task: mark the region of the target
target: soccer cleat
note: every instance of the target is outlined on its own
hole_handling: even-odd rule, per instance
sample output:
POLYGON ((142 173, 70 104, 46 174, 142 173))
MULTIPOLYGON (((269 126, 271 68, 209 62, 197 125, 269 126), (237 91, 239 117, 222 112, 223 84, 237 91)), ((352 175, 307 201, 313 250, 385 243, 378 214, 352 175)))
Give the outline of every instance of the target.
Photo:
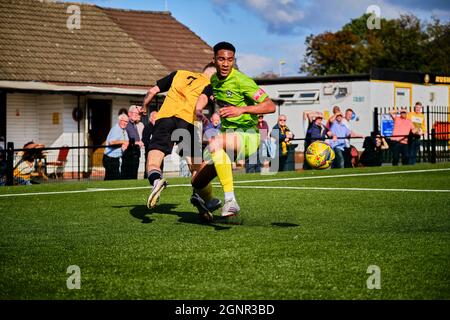
POLYGON ((224 205, 222 209, 222 213, 221 216, 224 217, 228 217, 235 216, 239 214, 240 208, 236 201, 234 200, 227 200, 224 205))
POLYGON ((221 206, 221 201, 218 199, 212 198, 214 199, 212 199, 206 203, 205 202, 197 193, 194 193, 191 197, 190 202, 196 207, 199 212, 199 219, 205 222, 210 222, 213 220, 213 216, 211 212, 215 211, 217 209, 221 206))
POLYGON ((222 204, 221 200, 216 198, 213 198, 207 202, 206 205, 206 206, 210 212, 213 212, 218 209, 222 206, 222 204))
POLYGON ((162 190, 167 186, 167 182, 165 178, 161 178, 155 186, 154 185, 152 191, 150 194, 147 201, 147 206, 150 210, 151 209, 155 208, 159 200, 162 190))

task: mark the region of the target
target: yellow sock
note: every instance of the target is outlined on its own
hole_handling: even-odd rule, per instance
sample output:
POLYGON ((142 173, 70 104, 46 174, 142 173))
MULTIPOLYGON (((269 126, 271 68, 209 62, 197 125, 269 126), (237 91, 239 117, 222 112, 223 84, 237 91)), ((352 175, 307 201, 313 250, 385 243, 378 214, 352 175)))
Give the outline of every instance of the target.
POLYGON ((213 153, 211 153, 211 157, 214 163, 218 178, 222 186, 224 192, 233 192, 234 190, 233 184, 232 167, 231 161, 229 157, 223 149, 221 149, 213 153))
POLYGON ((212 199, 213 196, 212 185, 210 182, 205 188, 198 190, 196 190, 196 191, 201 198, 206 202, 212 199))

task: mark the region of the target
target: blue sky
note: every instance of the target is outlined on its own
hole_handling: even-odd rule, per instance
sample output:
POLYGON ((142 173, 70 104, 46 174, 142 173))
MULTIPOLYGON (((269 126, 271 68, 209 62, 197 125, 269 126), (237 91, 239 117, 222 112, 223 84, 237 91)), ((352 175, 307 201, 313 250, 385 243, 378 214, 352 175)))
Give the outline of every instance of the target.
POLYGON ((430 20, 433 15, 445 22, 450 21, 450 1, 428 0, 319 0, 137 0, 89 0, 79 2, 95 4, 104 7, 157 11, 164 11, 168 9, 176 19, 188 27, 211 46, 220 41, 229 41, 237 47, 237 61, 240 69, 251 76, 256 76, 264 72, 272 72, 286 76, 300 75, 298 71, 305 51, 305 38, 310 34, 316 34, 328 31, 335 31, 351 20, 364 14, 369 6, 376 5, 380 10, 381 18, 396 18, 403 13, 412 13, 422 20, 430 20), (286 62, 281 65, 280 61, 286 62))

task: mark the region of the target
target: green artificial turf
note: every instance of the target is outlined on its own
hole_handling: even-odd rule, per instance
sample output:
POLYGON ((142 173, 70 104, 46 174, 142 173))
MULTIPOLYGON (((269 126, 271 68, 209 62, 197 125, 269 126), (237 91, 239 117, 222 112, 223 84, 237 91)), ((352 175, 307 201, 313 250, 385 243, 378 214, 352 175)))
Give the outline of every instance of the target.
MULTIPOLYGON (((1 187, 0 192, 0 299, 353 299, 450 299, 450 164, 425 165, 280 173, 276 175, 236 175, 236 194, 241 207, 243 225, 232 225, 220 223, 200 224, 190 202, 189 178, 169 178, 170 186, 163 192, 159 206, 152 212, 145 205, 149 188, 146 180, 35 185, 26 187, 1 187), (81 288, 72 290, 67 288, 67 268, 72 265, 80 266, 81 274, 81 288), (368 289, 367 280, 373 274, 366 272, 371 265, 379 266, 381 289, 368 289), (406 174, 370 175, 366 173, 424 170, 406 174), (411 192, 404 189, 439 190, 448 192, 411 192), (317 178, 336 175, 341 177, 317 178)), ((221 188, 217 186, 213 189, 218 197, 223 198, 221 188)))

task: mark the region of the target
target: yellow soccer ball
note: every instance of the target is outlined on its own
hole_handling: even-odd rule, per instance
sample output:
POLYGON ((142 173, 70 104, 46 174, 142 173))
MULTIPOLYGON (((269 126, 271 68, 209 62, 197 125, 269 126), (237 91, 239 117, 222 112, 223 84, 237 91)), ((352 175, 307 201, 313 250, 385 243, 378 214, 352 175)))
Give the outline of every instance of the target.
POLYGON ((331 147, 326 143, 322 141, 315 141, 309 145, 305 153, 305 157, 308 164, 314 169, 326 169, 330 167, 335 157, 335 154, 331 147))

